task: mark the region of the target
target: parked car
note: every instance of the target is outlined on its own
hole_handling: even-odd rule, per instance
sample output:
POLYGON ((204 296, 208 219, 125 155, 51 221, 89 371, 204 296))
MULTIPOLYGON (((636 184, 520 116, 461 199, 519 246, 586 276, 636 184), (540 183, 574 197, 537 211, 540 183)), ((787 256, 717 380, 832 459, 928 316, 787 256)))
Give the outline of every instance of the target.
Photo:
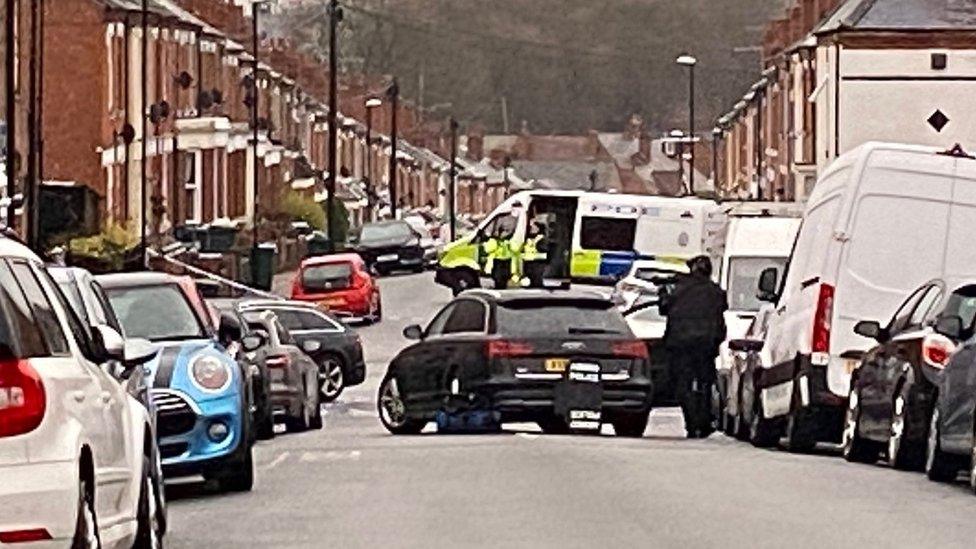
POLYGON ((610 300, 591 292, 524 290, 489 291, 471 290, 454 299, 438 312, 425 330, 415 324, 404 329, 404 337, 418 341, 395 356, 379 388, 378 411, 382 424, 393 434, 418 433, 441 413, 488 412, 497 422, 534 421, 547 433, 599 429, 602 423, 611 423, 620 436, 640 437, 644 433, 650 409, 651 386, 646 344, 636 339, 610 300))
POLYGON ((762 306, 746 331, 743 338, 730 340, 728 346, 733 358, 727 374, 727 383, 721 420, 724 433, 739 439, 748 441, 757 447, 771 447, 778 443, 782 429, 782 418, 768 418, 764 415, 761 403, 761 375, 768 370, 770 361, 768 350, 764 348, 764 341, 769 322, 773 312, 773 306, 767 303, 762 306))
POLYGON ((876 340, 878 344, 864 355, 859 366, 854 372, 846 417, 843 441, 843 454, 848 461, 873 462, 884 454, 891 466, 900 469, 921 470, 924 464, 927 439, 933 405, 944 368, 961 341, 972 335, 973 321, 976 314, 976 285, 966 284, 953 289, 941 280, 933 280, 915 290, 884 325, 873 319, 860 321, 854 328, 856 333, 876 340), (952 323, 953 330, 949 331, 939 324, 952 323))
POLYGON ((349 238, 350 247, 363 258, 367 265, 381 275, 385 275, 397 270, 408 270, 421 273, 425 268, 424 259, 424 249, 421 243, 421 237, 407 222, 399 220, 391 220, 365 224, 357 230, 350 233, 349 238))
POLYGON ((31 545, 86 547, 156 547, 165 530, 165 511, 158 504, 162 488, 153 474, 157 458, 152 452, 153 425, 148 410, 128 394, 119 381, 156 355, 157 349, 145 340, 124 340, 117 331, 102 323, 88 331, 37 256, 20 243, 0 237, 0 457, 0 544, 39 542, 31 545), (116 360, 122 367, 111 373, 107 365, 116 360))
POLYGON ((976 437, 974 433, 974 418, 976 414, 976 338, 974 334, 973 311, 967 310, 959 316, 942 316, 934 328, 951 340, 963 341, 959 347, 949 356, 942 373, 938 378, 925 447, 924 469, 928 478, 933 481, 946 482, 955 480, 961 471, 968 470, 969 482, 972 489, 976 492, 976 437))
POLYGON ((794 451, 807 451, 818 441, 840 442, 851 375, 859 360, 850 353, 868 349, 874 342, 852 331, 858 319, 883 318, 896 308, 907 293, 929 279, 976 275, 976 259, 971 245, 976 196, 965 191, 976 177, 976 159, 922 146, 867 143, 841 156, 824 171, 811 195, 782 286, 778 283, 777 269, 769 269, 760 276, 760 292, 777 305, 769 323, 764 346, 771 359, 758 379, 764 418, 783 418, 787 448, 794 451))
POLYGON ((282 416, 288 432, 299 432, 311 429, 320 429, 323 425, 320 404, 319 392, 318 367, 306 353, 313 353, 319 350, 319 344, 314 341, 306 341, 300 349, 297 343, 272 312, 243 309, 243 314, 252 332, 260 340, 248 345, 267 345, 267 353, 265 361, 268 368, 270 381, 270 398, 273 412, 282 416))
POLYGON ((253 487, 252 431, 248 385, 240 367, 217 337, 223 335, 232 340, 240 339, 239 329, 233 319, 223 315, 221 327, 215 331, 211 324, 211 312, 200 297, 192 278, 159 273, 137 273, 102 275, 96 278, 103 286, 127 336, 147 339, 162 348, 159 357, 150 364, 154 380, 152 397, 158 408, 157 426, 164 473, 167 477, 200 474, 216 483, 221 490, 248 491, 253 487))
POLYGON ((263 310, 274 312, 280 322, 302 348, 307 350, 306 342, 317 342, 320 349, 306 352, 318 364, 318 373, 320 397, 321 402, 331 402, 337 399, 346 387, 357 386, 365 381, 366 369, 361 338, 355 331, 312 303, 289 301, 246 301, 241 304, 244 311, 263 310))
POLYGON ((657 301, 661 281, 682 274, 687 274, 689 270, 683 260, 670 261, 660 260, 636 260, 629 271, 614 287, 611 298, 622 311, 631 309, 642 302, 650 300, 657 301))
POLYGON ((241 341, 230 341, 226 349, 237 360, 243 371, 248 372, 246 378, 249 382, 252 407, 252 422, 255 427, 255 436, 262 441, 274 438, 274 418, 271 401, 271 382, 266 360, 269 353, 267 341, 249 339, 249 336, 255 335, 242 314, 239 307, 241 300, 234 298, 215 298, 206 300, 214 309, 217 317, 228 315, 235 317, 241 330, 241 341), (245 340, 249 341, 249 346, 244 345, 245 340))
POLYGON ((379 322, 382 317, 382 302, 380 288, 363 259, 357 254, 345 253, 332 255, 309 257, 302 261, 292 283, 291 298, 296 301, 308 302, 320 304, 335 314, 343 316, 348 320, 360 320, 372 323, 379 322))
MULTIPOLYGON (((424 267, 431 268, 437 264, 443 245, 442 239, 434 235, 429 222, 425 218, 418 215, 411 215, 404 218, 404 219, 420 237, 420 244, 424 252, 424 267)), ((439 226, 434 225, 435 229, 436 227, 439 233, 439 226)))

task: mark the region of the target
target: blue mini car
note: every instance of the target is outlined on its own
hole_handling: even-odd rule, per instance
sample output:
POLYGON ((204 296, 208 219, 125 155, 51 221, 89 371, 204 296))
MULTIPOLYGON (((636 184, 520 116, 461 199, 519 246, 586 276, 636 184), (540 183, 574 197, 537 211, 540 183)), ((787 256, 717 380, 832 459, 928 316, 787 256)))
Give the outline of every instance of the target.
POLYGON ((252 437, 250 431, 250 405, 243 372, 224 346, 240 337, 240 325, 223 325, 217 327, 192 278, 149 272, 106 275, 98 278, 127 336, 147 339, 160 346, 160 353, 149 366, 152 375, 151 394, 157 413, 157 433, 164 473, 166 477, 202 474, 206 479, 216 481, 223 491, 248 491, 253 485, 252 437))

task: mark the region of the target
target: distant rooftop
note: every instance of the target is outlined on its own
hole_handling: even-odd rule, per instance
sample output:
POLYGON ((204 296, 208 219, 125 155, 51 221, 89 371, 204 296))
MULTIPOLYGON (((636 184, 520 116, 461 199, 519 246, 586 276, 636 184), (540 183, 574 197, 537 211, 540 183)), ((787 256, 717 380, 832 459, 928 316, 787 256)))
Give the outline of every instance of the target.
POLYGON ((861 30, 976 30, 976 3, 972 0, 847 0, 838 7, 815 32, 819 34, 834 32, 846 29, 861 30))

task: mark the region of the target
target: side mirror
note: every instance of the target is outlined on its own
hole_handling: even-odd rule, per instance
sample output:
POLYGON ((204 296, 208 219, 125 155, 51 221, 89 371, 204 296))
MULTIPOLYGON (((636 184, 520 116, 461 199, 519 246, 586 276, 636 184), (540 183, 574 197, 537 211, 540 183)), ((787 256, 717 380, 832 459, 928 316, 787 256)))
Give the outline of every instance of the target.
POLYGON ((92 332, 94 340, 105 360, 114 360, 123 361, 124 359, 126 342, 121 334, 110 326, 102 324, 93 327, 92 332))
POLYGON ((263 338, 258 335, 248 335, 242 339, 242 347, 244 351, 249 353, 257 350, 264 345, 265 341, 263 338))
POLYGON ((758 283, 758 292, 757 297, 762 301, 771 302, 775 301, 777 297, 779 271, 774 267, 770 267, 761 272, 758 283))
POLYGON ((133 368, 144 364, 155 358, 159 351, 159 348, 148 340, 140 338, 133 338, 125 341, 124 350, 124 357, 123 361, 126 368, 133 368))
POLYGON ((233 314, 224 312, 220 316, 220 321, 218 331, 218 338, 221 343, 226 345, 234 341, 239 341, 242 336, 242 328, 239 319, 233 314))
POLYGON ((958 340, 962 339, 963 329, 963 322, 960 316, 954 315, 938 317, 934 328, 936 332, 954 340, 958 340))
POLYGON ((408 326, 403 329, 403 335, 406 339, 411 340, 423 340, 423 332, 422 328, 418 325, 414 324, 408 326))
POLYGON ((854 325, 854 333, 881 342, 887 339, 885 331, 877 321, 871 321, 863 320, 854 325))
POLYGON ((314 340, 305 340, 301 345, 303 351, 308 354, 312 354, 318 352, 321 348, 321 342, 314 340))
POLYGON ((734 339, 729 341, 729 349, 738 352, 760 352, 764 346, 764 341, 760 340, 746 339, 734 339))

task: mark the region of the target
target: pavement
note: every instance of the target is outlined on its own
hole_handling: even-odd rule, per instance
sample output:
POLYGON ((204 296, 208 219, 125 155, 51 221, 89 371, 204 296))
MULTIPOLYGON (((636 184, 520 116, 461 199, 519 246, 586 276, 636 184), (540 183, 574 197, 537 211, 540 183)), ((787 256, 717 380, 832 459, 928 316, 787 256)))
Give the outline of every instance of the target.
POLYGON ((976 498, 964 483, 945 485, 929 482, 922 474, 894 471, 885 466, 848 464, 828 449, 811 455, 793 455, 780 450, 761 450, 716 434, 705 440, 684 440, 680 414, 674 409, 656 410, 642 440, 600 436, 542 436, 534 425, 510 425, 502 434, 390 436, 376 418, 375 393, 388 361, 407 343, 400 334, 404 325, 427 322, 451 297, 448 291, 434 285, 430 274, 382 278, 385 319, 380 324, 360 329, 368 357, 368 380, 326 407, 324 430, 280 437, 256 446, 257 482, 253 492, 233 495, 213 494, 197 480, 169 485, 170 531, 165 542, 171 548, 466 547, 596 547, 637 546, 663 548, 896 547, 976 547, 976 498))

